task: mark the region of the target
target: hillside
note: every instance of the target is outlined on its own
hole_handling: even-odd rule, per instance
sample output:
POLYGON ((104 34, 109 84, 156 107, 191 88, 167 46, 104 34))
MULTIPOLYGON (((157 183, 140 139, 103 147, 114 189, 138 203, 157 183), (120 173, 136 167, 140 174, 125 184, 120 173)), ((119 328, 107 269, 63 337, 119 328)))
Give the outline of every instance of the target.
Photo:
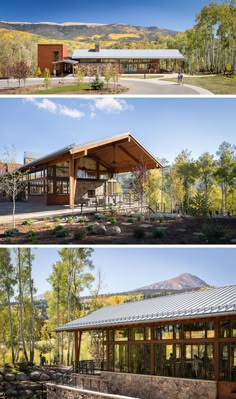
POLYGON ((180 275, 168 280, 166 280, 159 282, 146 286, 133 290, 133 291, 137 292, 151 290, 187 290, 191 289, 200 288, 208 285, 207 283, 198 277, 190 274, 188 273, 184 273, 180 275))
POLYGON ((127 41, 142 40, 145 36, 151 41, 155 39, 157 35, 168 36, 175 36, 178 32, 168 29, 154 26, 152 27, 147 27, 117 24, 106 24, 102 25, 98 24, 85 24, 77 22, 75 23, 65 23, 61 24, 51 23, 33 23, 11 22, 0 21, 0 27, 9 30, 13 30, 30 33, 35 35, 39 35, 48 39, 61 40, 77 40, 85 42, 96 40, 104 41, 117 40, 127 41))

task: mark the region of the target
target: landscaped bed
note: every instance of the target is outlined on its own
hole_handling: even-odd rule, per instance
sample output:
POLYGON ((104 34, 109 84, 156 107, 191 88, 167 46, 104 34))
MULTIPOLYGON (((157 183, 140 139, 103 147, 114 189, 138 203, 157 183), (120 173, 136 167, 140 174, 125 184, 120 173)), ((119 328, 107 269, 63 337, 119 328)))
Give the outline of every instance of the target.
MULTIPOLYGON (((236 78, 234 77, 229 77, 221 75, 216 75, 212 76, 200 76, 202 77, 194 76, 192 77, 188 76, 183 78, 183 84, 188 84, 200 87, 208 90, 217 95, 220 94, 236 94, 236 78)), ((167 78, 163 79, 166 81, 177 82, 177 77, 176 79, 167 77, 167 78)))
POLYGON ((108 212, 87 215, 47 218, 39 220, 33 219, 28 219, 16 222, 16 229, 12 229, 12 224, 0 224, 0 244, 98 244, 236 244, 236 217, 197 218, 189 217, 181 217, 178 215, 149 215, 113 213, 108 212))

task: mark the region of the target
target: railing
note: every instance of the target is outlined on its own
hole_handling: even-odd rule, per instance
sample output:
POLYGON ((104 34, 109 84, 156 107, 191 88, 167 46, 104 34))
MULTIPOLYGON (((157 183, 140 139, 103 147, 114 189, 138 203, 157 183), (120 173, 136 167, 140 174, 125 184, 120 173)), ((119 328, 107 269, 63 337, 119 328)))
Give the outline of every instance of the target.
POLYGON ((77 200, 77 205, 81 205, 81 213, 84 207, 85 208, 91 208, 96 210, 113 208, 115 209, 119 208, 121 209, 132 208, 137 207, 135 208, 140 208, 140 204, 133 194, 114 194, 112 195, 99 195, 93 196, 86 198, 82 197, 77 200))

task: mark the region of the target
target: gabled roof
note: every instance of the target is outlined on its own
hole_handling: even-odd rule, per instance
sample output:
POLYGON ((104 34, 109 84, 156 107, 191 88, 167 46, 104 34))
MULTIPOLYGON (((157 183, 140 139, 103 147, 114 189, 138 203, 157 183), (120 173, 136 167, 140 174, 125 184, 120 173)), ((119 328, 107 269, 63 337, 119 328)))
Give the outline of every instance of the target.
POLYGON ((236 285, 188 292, 179 294, 169 295, 141 301, 127 303, 120 305, 105 307, 86 316, 61 326, 56 329, 57 332, 63 331, 86 330, 90 330, 96 328, 102 328, 112 326, 126 325, 142 323, 147 323, 160 321, 177 320, 185 318, 191 318, 230 314, 236 314, 236 285))
POLYGON ((101 49, 97 52, 93 49, 75 49, 71 59, 132 59, 184 59, 184 57, 179 50, 175 49, 101 49))
POLYGON ((68 156, 73 155, 74 158, 78 158, 84 156, 93 156, 105 162, 107 166, 111 168, 118 173, 125 172, 133 170, 137 163, 142 161, 148 169, 153 169, 157 167, 161 167, 161 165, 153 155, 129 132, 126 132, 121 134, 95 141, 77 145, 73 144, 37 159, 21 167, 20 170, 26 170, 35 167, 39 167, 44 164, 52 161, 63 155, 68 156), (117 162, 114 164, 114 154, 117 162), (115 155, 113 150, 115 146, 115 155))

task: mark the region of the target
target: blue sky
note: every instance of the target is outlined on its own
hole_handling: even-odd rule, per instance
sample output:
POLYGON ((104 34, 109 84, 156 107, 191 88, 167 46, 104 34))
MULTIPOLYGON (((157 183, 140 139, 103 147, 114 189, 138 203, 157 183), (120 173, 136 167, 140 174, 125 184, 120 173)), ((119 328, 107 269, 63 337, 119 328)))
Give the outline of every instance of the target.
POLYGON ((236 98, 138 98, 132 98, 124 99, 108 97, 96 98, 49 98, 0 98, 1 141, 0 146, 0 159, 4 151, 4 146, 15 144, 18 162, 23 162, 23 151, 31 151, 46 154, 64 147, 73 143, 77 144, 100 139, 127 131, 131 131, 154 155, 160 158, 166 157, 171 163, 182 149, 192 150, 192 157, 196 159, 199 155, 207 151, 213 155, 224 140, 236 145, 234 125, 235 119, 236 98))
MULTIPOLYGON (((236 284, 236 270, 235 266, 236 248, 230 248, 226 249, 224 248, 184 248, 133 248, 121 247, 119 248, 95 248, 93 255, 93 259, 96 269, 100 268, 103 276, 103 287, 102 292, 107 293, 133 289, 137 288, 174 277, 182 273, 187 272, 199 277, 211 285, 218 286, 236 284)), ((45 281, 52 270, 52 264, 59 259, 57 248, 38 248, 33 250, 36 256, 33 265, 33 276, 37 290, 37 294, 42 294, 51 287, 45 281)))
MULTIPOLYGON (((143 3, 136 0, 121 0, 114 2, 107 0, 100 1, 92 0, 88 2, 79 1, 70 3, 66 3, 61 0, 55 0, 35 2, 28 0, 20 0, 22 1, 5 2, 1 2, 1 20, 9 21, 40 22, 44 21, 61 22, 86 22, 109 23, 121 23, 146 26, 158 26, 175 30, 183 30, 192 27, 195 21, 195 17, 204 5, 209 4, 210 0, 182 0, 178 1, 174 0, 161 1, 155 0, 147 0, 143 3)), ((221 3, 223 1, 219 0, 217 2, 221 3)))

